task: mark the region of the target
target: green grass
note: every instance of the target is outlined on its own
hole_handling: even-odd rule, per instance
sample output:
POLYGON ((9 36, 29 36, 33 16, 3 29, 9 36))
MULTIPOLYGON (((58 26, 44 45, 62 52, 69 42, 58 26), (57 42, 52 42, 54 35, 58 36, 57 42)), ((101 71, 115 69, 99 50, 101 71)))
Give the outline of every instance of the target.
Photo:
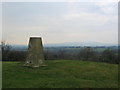
POLYGON ((0 90, 2 89, 2 61, 0 61, 0 90))
POLYGON ((3 83, 3 88, 118 88, 118 65, 113 64, 101 63, 85 61, 61 60, 48 60, 50 61, 46 61, 46 64, 49 65, 45 67, 33 68, 25 67, 21 66, 24 64, 21 62, 3 62, 3 83))

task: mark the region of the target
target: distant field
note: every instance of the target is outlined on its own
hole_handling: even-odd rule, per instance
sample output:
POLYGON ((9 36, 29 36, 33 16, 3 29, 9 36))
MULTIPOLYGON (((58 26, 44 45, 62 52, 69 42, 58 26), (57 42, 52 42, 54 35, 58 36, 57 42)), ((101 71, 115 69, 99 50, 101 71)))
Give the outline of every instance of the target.
POLYGON ((118 88, 118 65, 113 64, 101 63, 85 61, 62 60, 48 60, 50 61, 46 61, 47 67, 31 68, 21 66, 23 65, 23 62, 3 62, 3 84, 3 88, 118 88))

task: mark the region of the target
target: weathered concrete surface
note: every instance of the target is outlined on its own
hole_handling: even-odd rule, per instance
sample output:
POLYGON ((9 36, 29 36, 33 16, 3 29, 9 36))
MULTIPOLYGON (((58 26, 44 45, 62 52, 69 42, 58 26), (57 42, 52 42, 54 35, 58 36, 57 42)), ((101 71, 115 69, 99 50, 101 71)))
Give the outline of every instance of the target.
POLYGON ((45 66, 46 66, 44 62, 44 55, 42 41, 41 37, 30 37, 28 48, 28 54, 26 60, 26 62, 24 66, 36 67, 45 66))

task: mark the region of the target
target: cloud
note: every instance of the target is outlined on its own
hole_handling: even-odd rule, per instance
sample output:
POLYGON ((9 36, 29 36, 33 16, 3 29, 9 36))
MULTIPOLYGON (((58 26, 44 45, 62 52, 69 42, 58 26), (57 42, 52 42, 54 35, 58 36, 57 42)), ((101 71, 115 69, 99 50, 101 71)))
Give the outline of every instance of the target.
POLYGON ((117 16, 111 15, 102 15, 94 13, 89 13, 83 12, 81 13, 75 13, 67 14, 63 16, 64 20, 74 22, 79 22, 81 24, 85 24, 83 25, 89 24, 87 25, 91 24, 89 25, 101 26, 106 24, 110 22, 111 22, 115 23, 117 19, 117 16))
POLYGON ((69 3, 76 2, 118 2, 120 0, 16 0, 18 1, 14 0, 2 0, 2 2, 71 2, 69 3))
POLYGON ((67 3, 51 3, 53 4, 49 3, 40 4, 42 3, 36 5, 36 3, 28 4, 30 3, 16 3, 15 6, 12 3, 9 7, 4 9, 3 26, 4 31, 3 32, 4 38, 12 43, 17 44, 25 44, 30 36, 42 36, 44 41, 44 43, 55 43, 70 42, 95 41, 99 42, 116 43, 117 41, 117 13, 113 13, 117 11, 116 9, 115 11, 116 5, 115 3, 115 7, 112 3, 98 4, 100 3, 90 3, 90 5, 87 3, 73 3, 70 5, 67 3), (23 7, 15 7, 19 5, 23 7), (107 10, 108 8, 108 12, 104 12, 107 10), (48 5, 47 6, 47 7, 44 6, 48 5), (17 11, 20 10, 20 12, 17 11), (25 12, 24 10, 25 7, 25 12), (40 10, 35 10, 38 9, 40 10))

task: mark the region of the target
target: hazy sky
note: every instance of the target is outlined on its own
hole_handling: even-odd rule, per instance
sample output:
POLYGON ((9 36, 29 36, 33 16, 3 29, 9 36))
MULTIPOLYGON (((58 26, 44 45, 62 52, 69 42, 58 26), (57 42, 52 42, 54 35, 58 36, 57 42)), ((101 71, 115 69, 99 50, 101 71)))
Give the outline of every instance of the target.
POLYGON ((8 43, 13 44, 27 44, 30 36, 41 36, 43 40, 43 43, 52 43, 73 42, 87 42, 91 41, 95 42, 112 43, 117 43, 118 41, 118 3, 116 2, 25 2, 14 2, 8 3, 2 3, 2 15, 3 15, 2 19, 3 33, 2 31, 3 39, 4 41, 5 39, 8 43))

